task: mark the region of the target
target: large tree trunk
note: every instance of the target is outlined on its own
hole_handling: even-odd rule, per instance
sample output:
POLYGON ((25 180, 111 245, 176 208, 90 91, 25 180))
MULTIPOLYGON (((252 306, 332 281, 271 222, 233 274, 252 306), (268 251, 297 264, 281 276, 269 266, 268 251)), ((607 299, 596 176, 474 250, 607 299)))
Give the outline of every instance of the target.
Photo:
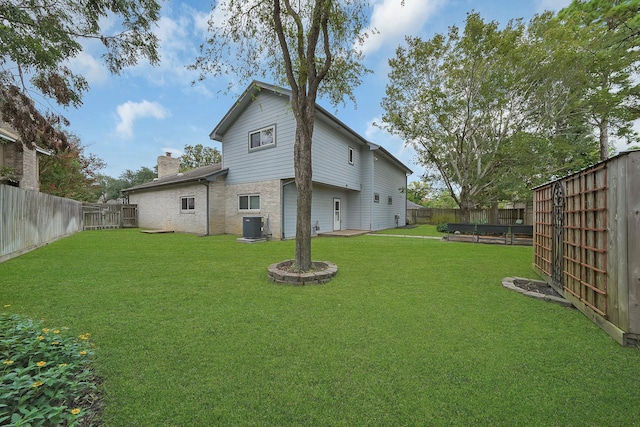
POLYGON ((297 271, 308 271, 312 269, 311 248, 311 217, 312 195, 312 161, 311 148, 314 124, 315 102, 307 103, 294 104, 294 109, 298 108, 300 111, 294 111, 296 119, 296 128, 294 150, 294 158, 295 180, 297 191, 296 240, 295 267, 297 271))
POLYGON ((600 160, 607 160, 609 157, 609 142, 608 133, 609 123, 608 119, 603 119, 599 125, 599 134, 600 156, 600 160))

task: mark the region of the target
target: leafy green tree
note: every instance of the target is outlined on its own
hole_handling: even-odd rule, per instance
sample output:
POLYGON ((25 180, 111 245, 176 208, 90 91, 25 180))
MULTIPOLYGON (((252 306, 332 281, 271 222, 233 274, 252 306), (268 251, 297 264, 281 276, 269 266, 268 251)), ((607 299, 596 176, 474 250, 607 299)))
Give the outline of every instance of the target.
POLYGON ((596 128, 599 139, 601 161, 607 159, 611 150, 609 136, 625 139, 631 144, 640 141, 638 133, 633 130, 633 122, 640 118, 640 81, 638 77, 640 70, 640 0, 574 0, 569 6, 558 13, 558 19, 568 31, 572 42, 566 45, 571 54, 574 69, 583 73, 583 78, 569 80, 564 83, 583 94, 582 106, 588 114, 589 123, 596 128))
POLYGON ((66 139, 68 143, 66 147, 57 149, 51 156, 39 156, 40 178, 40 192, 85 202, 94 202, 99 198, 97 180, 97 172, 106 166, 104 161, 92 154, 86 154, 85 149, 77 135, 66 133, 66 139))
POLYGON ((157 177, 157 173, 153 170, 147 167, 142 166, 139 170, 134 171, 127 169, 120 175, 119 179, 125 182, 127 186, 126 188, 149 182, 153 181, 157 177))
POLYGON ((353 89, 360 84, 360 76, 367 71, 361 63, 361 53, 359 46, 366 36, 364 31, 368 17, 368 1, 308 0, 229 0, 217 4, 209 24, 209 37, 193 67, 201 71, 201 79, 210 74, 216 76, 229 72, 235 80, 248 81, 256 77, 268 77, 291 88, 291 106, 296 125, 294 148, 294 165, 297 202, 295 268, 300 271, 311 270, 311 213, 312 179, 311 149, 315 118, 315 104, 318 96, 324 94, 335 104, 343 102, 345 96, 354 101, 353 89))
POLYGON ((82 51, 81 41, 89 39, 99 40, 105 48, 103 58, 109 70, 117 74, 125 67, 136 64, 140 58, 148 58, 152 64, 158 63, 157 38, 152 32, 152 26, 159 18, 159 4, 153 0, 144 1, 130 0, 115 1, 103 0, 84 1, 64 0, 55 1, 39 0, 22 1, 14 0, 5 0, 0 3, 0 116, 19 133, 23 142, 31 148, 36 143, 52 149, 64 146, 66 142, 65 134, 59 131, 59 126, 69 124, 62 116, 37 109, 32 97, 37 95, 54 101, 61 106, 77 106, 81 104, 83 93, 88 90, 88 83, 84 77, 73 72, 66 64, 82 51), (103 22, 119 18, 119 32, 109 33, 102 31, 103 22))
POLYGON ((414 181, 409 183, 405 191, 406 193, 407 199, 416 204, 422 205, 426 202, 427 196, 432 192, 431 186, 427 182, 421 181, 414 181))
POLYGON ((184 171, 212 164, 221 163, 222 157, 218 149, 210 147, 205 147, 201 144, 194 145, 196 146, 185 145, 183 154, 180 158, 180 171, 184 171))

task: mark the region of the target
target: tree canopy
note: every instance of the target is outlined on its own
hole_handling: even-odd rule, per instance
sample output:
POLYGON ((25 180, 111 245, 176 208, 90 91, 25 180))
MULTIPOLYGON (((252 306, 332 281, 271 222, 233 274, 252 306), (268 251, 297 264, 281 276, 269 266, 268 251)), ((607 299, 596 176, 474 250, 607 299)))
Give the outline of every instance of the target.
POLYGON ((311 270, 311 208, 312 188, 311 149, 315 115, 315 104, 318 96, 325 95, 335 104, 343 102, 345 97, 354 100, 353 89, 361 83, 360 77, 367 71, 363 65, 359 46, 365 36, 368 2, 360 0, 248 0, 227 0, 217 4, 209 24, 209 37, 201 48, 202 55, 197 58, 193 68, 201 71, 201 79, 209 75, 219 76, 227 74, 232 76, 232 86, 238 79, 245 82, 258 77, 269 77, 279 84, 291 88, 291 105, 296 124, 294 151, 295 184, 297 192, 295 268, 300 271, 311 270))
POLYGON ((63 0, 52 2, 44 0, 32 0, 28 2, 10 0, 0 2, 0 117, 19 133, 23 142, 30 148, 36 143, 49 148, 56 148, 66 143, 65 133, 58 131, 59 127, 68 123, 61 115, 38 107, 34 98, 41 98, 41 105, 46 105, 49 98, 62 107, 81 105, 83 93, 89 89, 87 79, 72 70, 68 62, 83 50, 82 41, 97 40, 104 46, 103 60, 110 72, 118 74, 124 68, 135 64, 142 58, 147 58, 153 65, 159 61, 157 50, 158 40, 152 31, 154 23, 159 19, 159 4, 153 0, 144 1, 132 0, 115 1, 101 0, 82 2, 63 0), (102 32, 101 25, 108 19, 120 18, 113 33, 102 32))
POLYGON ((574 69, 582 73, 583 78, 564 81, 575 91, 582 93, 581 106, 585 112, 590 124, 596 128, 600 146, 600 160, 608 159, 611 150, 610 136, 625 140, 631 144, 640 141, 639 134, 633 130, 633 122, 640 118, 640 81, 638 77, 640 70, 640 0, 574 0, 571 5, 559 12, 557 19, 569 35, 565 51, 572 60, 574 69))
POLYGON ((183 153, 180 157, 180 171, 184 171, 212 164, 220 163, 222 160, 222 156, 217 148, 205 147, 201 144, 196 144, 195 146, 189 145, 185 145, 183 153))
POLYGON ((463 220, 467 219, 468 210, 474 206, 498 200, 523 200, 533 185, 580 168, 596 160, 597 145, 586 122, 586 112, 581 106, 583 93, 564 83, 585 77, 572 61, 572 57, 563 47, 570 36, 550 13, 537 16, 527 26, 520 20, 511 21, 502 28, 495 22, 486 22, 475 12, 467 16, 464 29, 451 26, 446 35, 439 34, 427 41, 414 37, 406 38, 406 46, 399 47, 390 62, 389 82, 382 104, 384 109, 383 126, 415 147, 421 161, 436 181, 442 181, 461 210, 463 220))

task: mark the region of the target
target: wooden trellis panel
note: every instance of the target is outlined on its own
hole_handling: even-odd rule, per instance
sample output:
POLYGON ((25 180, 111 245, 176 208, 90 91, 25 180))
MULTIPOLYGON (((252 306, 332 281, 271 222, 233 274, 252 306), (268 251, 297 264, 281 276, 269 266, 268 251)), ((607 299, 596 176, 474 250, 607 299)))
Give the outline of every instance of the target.
POLYGON ((553 194, 552 185, 547 185, 537 189, 535 193, 534 248, 534 265, 548 276, 552 277, 552 249, 553 227, 552 219, 553 213, 553 194))
POLYGON ((607 170, 605 162, 597 166, 566 178, 565 183, 564 252, 564 289, 593 310, 602 316, 607 318, 607 170))

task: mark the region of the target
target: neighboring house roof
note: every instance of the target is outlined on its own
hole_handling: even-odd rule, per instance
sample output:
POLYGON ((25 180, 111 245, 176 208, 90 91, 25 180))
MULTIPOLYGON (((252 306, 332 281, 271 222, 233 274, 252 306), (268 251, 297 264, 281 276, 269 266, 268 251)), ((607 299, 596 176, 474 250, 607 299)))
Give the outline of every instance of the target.
MULTIPOLYGON (((272 93, 290 98, 292 93, 290 90, 265 83, 257 81, 253 81, 209 135, 210 139, 218 141, 222 141, 222 137, 236 120, 240 116, 250 103, 255 100, 260 91, 265 90, 272 92, 272 93)), ((349 134, 372 150, 379 150, 383 155, 402 169, 408 174, 414 173, 408 167, 381 146, 368 141, 353 130, 324 108, 316 104, 316 110, 338 128, 349 134)))
POLYGON ((424 207, 413 202, 407 199, 406 204, 407 202, 407 209, 424 209, 424 207))
POLYGON ((192 182, 210 181, 214 181, 219 177, 226 175, 228 173, 228 169, 222 169, 222 165, 218 163, 197 168, 180 173, 167 176, 160 178, 156 178, 154 181, 142 184, 125 189, 122 191, 129 192, 179 184, 184 184, 192 182))

